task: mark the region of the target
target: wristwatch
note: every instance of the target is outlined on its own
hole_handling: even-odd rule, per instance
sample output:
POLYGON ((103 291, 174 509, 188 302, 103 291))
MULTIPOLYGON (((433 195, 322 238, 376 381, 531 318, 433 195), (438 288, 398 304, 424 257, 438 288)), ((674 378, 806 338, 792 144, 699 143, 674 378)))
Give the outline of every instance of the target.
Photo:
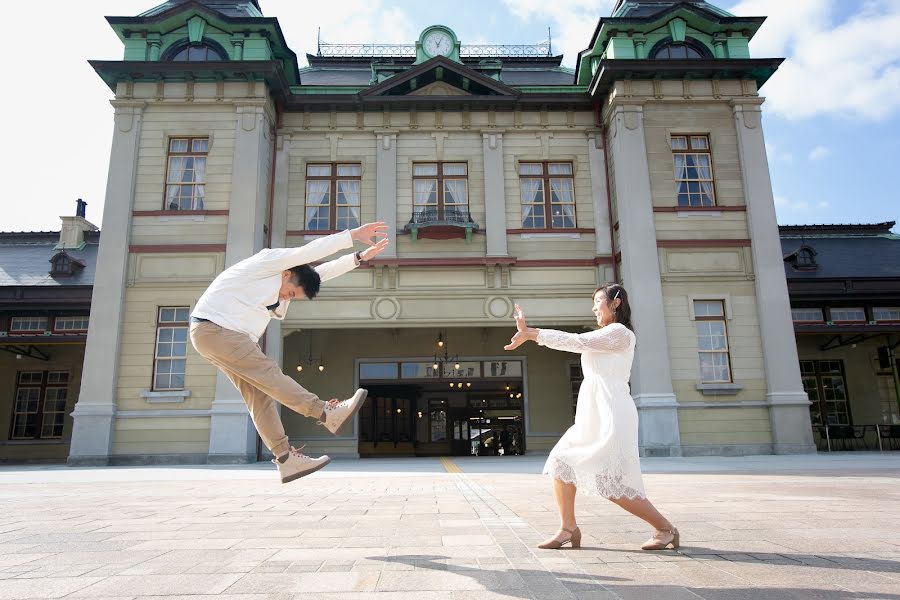
POLYGON ((361 251, 358 251, 354 254, 357 264, 361 264, 362 260, 361 255, 361 251))

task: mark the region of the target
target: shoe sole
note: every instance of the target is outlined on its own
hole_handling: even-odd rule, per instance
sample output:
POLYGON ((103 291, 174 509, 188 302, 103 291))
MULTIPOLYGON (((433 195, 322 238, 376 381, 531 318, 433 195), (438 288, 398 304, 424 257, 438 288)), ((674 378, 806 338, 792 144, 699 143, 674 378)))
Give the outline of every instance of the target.
POLYGON ((331 458, 327 458, 326 460, 316 465, 310 469, 296 473, 285 478, 282 478, 281 481, 283 484, 288 483, 305 476, 313 473, 323 468, 331 462, 331 458))
POLYGON ((356 404, 352 406, 350 412, 344 420, 333 430, 328 429, 333 432, 332 433, 336 435, 339 430, 351 419, 357 414, 363 405, 367 397, 368 392, 364 389, 360 388, 362 392, 359 398, 356 402, 356 404))

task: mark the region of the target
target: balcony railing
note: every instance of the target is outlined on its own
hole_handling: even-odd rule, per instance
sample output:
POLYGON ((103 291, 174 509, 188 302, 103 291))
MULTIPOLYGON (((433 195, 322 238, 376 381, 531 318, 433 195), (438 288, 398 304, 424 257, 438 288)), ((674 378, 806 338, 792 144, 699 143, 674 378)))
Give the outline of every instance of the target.
MULTIPOLYGON (((416 46, 412 44, 371 43, 365 44, 337 44, 318 42, 317 57, 347 57, 358 58, 381 57, 416 57, 416 46)), ((483 57, 487 58, 522 57, 552 57, 552 45, 549 41, 537 44, 527 45, 491 45, 487 44, 471 45, 461 45, 460 50, 460 57, 483 57)))
POLYGON ((433 239, 448 239, 465 237, 466 241, 471 241, 471 234, 478 231, 478 224, 474 222, 468 209, 463 209, 452 207, 440 208, 416 208, 410 220, 404 228, 405 232, 411 233, 414 241, 421 237, 433 239))

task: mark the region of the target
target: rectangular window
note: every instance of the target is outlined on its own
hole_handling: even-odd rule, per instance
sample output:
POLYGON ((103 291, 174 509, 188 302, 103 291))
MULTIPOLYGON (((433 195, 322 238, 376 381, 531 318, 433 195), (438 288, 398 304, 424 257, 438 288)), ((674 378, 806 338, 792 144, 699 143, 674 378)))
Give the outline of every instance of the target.
POLYGON ((900 322, 900 307, 876 307, 872 309, 873 311, 873 319, 878 322, 900 322))
POLYGON ((835 323, 861 323, 866 321, 865 309, 861 308, 834 308, 829 310, 830 316, 830 320, 835 323))
POLYGON ((308 230, 340 230, 356 228, 360 225, 361 173, 361 164, 329 163, 307 164, 306 179, 306 226, 308 230))
POLYGON ((720 300, 694 300, 694 310, 698 340, 701 382, 706 383, 728 383, 732 382, 730 367, 730 358, 724 307, 724 302, 720 300))
POLYGON ((467 176, 467 163, 436 162, 432 163, 414 163, 413 168, 414 216, 417 223, 443 220, 457 222, 466 222, 470 221, 469 214, 468 183, 467 176))
POLYGON ((184 389, 187 342, 189 322, 189 307, 159 307, 158 312, 158 318, 154 358, 154 369, 153 390, 179 390, 184 389))
POLYGON ((60 332, 80 332, 88 330, 89 318, 87 315, 82 315, 78 316, 74 316, 56 317, 54 321, 54 330, 60 332))
POLYGON ((28 316, 26 317, 12 317, 10 323, 10 333, 42 333, 47 330, 48 322, 48 318, 41 316, 28 316))
POLYGON ((574 175, 572 163, 552 162, 524 162, 519 164, 520 194, 522 227, 526 229, 571 229, 576 227, 576 219, 574 189, 574 175))
POLYGON ((802 323, 823 323, 824 321, 822 308, 792 308, 792 318, 793 322, 802 323))
POLYGON ((10 439, 62 439, 68 394, 69 372, 60 371, 25 371, 18 374, 10 439))
POLYGON ((709 139, 708 135, 680 135, 671 137, 671 146, 673 154, 677 201, 678 207, 702 207, 715 205, 715 191, 709 139))
POLYGON ((812 425, 850 425, 849 401, 845 379, 843 361, 839 360, 818 361, 814 360, 800 362, 801 375, 804 388, 811 402, 810 411, 812 425))
POLYGON ((209 137, 185 137, 183 138, 170 138, 168 148, 165 205, 164 210, 203 210, 205 194, 207 158, 209 147, 209 137))

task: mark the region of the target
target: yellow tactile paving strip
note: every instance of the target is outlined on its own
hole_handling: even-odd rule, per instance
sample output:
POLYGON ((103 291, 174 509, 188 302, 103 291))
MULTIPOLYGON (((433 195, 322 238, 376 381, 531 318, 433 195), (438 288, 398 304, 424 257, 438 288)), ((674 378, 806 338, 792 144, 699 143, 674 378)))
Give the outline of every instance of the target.
POLYGON ((463 472, 453 460, 447 457, 440 457, 440 461, 442 465, 448 473, 461 473, 463 472))

